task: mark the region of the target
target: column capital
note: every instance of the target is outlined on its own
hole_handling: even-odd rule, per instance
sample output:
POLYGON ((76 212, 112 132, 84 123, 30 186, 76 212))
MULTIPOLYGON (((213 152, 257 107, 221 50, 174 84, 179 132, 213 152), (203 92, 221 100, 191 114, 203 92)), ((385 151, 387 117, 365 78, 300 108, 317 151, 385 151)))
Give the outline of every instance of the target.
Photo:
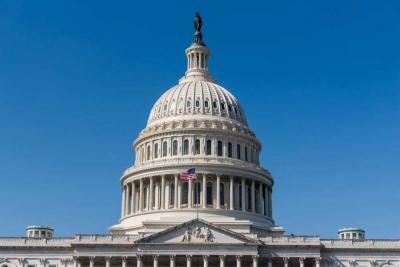
POLYGON ((169 255, 170 260, 175 260, 176 255, 174 254, 170 254, 172 255, 169 255))
POLYGON ((221 260, 225 260, 225 257, 227 256, 223 255, 219 255, 219 259, 221 260))
POLYGON ((192 255, 186 255, 186 259, 189 260, 193 259, 192 258, 192 255))
POLYGON ((320 263, 321 262, 321 258, 320 257, 316 257, 315 260, 316 263, 320 263))
POLYGON ((91 261, 91 262, 95 260, 96 257, 94 256, 89 256, 89 261, 91 261))
POLYGON ((127 256, 122 256, 121 258, 122 262, 126 262, 128 258, 127 256))
POLYGON ((378 264, 376 260, 369 260, 370 266, 373 267, 377 266, 378 264))
POLYGON ((304 264, 304 262, 306 258, 304 257, 300 257, 299 260, 300 263, 304 264))
POLYGON ((290 258, 288 257, 284 257, 283 260, 285 264, 288 264, 290 258))
POLYGON ((153 255, 153 259, 156 260, 160 259, 159 258, 159 256, 160 255, 157 254, 153 255))
MULTIPOLYGON (((26 259, 24 258, 18 258, 18 261, 20 265, 22 265, 26 263, 26 259)), ((63 260, 62 258, 61 261, 63 260)))
POLYGON ((236 255, 236 260, 241 260, 242 256, 243 255, 236 255))
POLYGON ((252 259, 255 260, 257 260, 259 257, 259 255, 252 255, 252 259))
POLYGON ((42 265, 47 263, 47 259, 45 258, 41 258, 39 259, 40 263, 41 265, 42 263, 42 265))
POLYGON ((203 255, 203 260, 208 260, 209 256, 210 255, 203 255))

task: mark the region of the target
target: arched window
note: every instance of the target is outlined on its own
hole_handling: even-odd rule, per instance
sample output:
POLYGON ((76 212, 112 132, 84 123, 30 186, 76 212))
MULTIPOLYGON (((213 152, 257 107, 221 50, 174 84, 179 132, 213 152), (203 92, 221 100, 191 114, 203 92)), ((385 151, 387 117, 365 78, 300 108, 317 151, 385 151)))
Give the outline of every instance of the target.
POLYGON ((188 100, 186 105, 188 109, 189 108, 191 107, 191 102, 192 101, 188 100))
POLYGON ((151 148, 149 145, 147 148, 147 160, 150 160, 151 154, 151 148))
POLYGON ((158 144, 157 142, 154 146, 154 158, 158 158, 158 144))
POLYGON ((222 208, 225 204, 225 185, 224 183, 220 183, 220 205, 222 208))
POLYGON ((241 159, 241 148, 240 144, 237 144, 237 158, 240 159, 241 159))
POLYGON ((188 182, 184 182, 182 185, 182 204, 187 205, 188 203, 188 182))
POLYGON ((196 155, 200 154, 200 141, 201 140, 197 139, 195 141, 195 153, 196 155))
POLYGON ((221 103, 221 110, 225 110, 225 103, 221 103))
POLYGON ((194 184, 195 189, 194 200, 195 205, 200 205, 200 201, 201 189, 201 185, 199 181, 196 181, 194 184))
POLYGON ((216 109, 217 109, 217 102, 215 100, 213 103, 213 108, 216 109))
POLYGON ((232 112, 232 106, 230 105, 228 105, 228 108, 229 112, 232 112))
POLYGON ((228 157, 231 158, 232 158, 232 144, 230 141, 228 144, 228 157))
POLYGON ((167 155, 168 150, 167 146, 167 142, 165 140, 163 143, 163 148, 161 149, 163 149, 162 153, 163 157, 166 157, 167 155))
POLYGON ((200 101, 198 100, 196 100, 195 104, 197 109, 198 108, 200 107, 200 101))
POLYGON ((207 140, 206 149, 206 155, 211 155, 212 153, 212 142, 211 140, 207 140))
POLYGON ((170 186, 170 205, 173 206, 174 206, 175 202, 175 187, 174 183, 171 183, 170 186))
POLYGON ((210 182, 208 182, 207 185, 207 205, 212 205, 213 203, 213 184, 210 182))
POLYGON ((204 104, 205 106, 205 108, 209 108, 209 102, 207 99, 204 104))
POLYGON ((179 141, 175 140, 173 142, 173 156, 176 156, 178 153, 178 142, 179 141))
POLYGON ((217 155, 219 156, 223 156, 223 148, 222 141, 218 141, 217 150, 217 155))
POLYGON ((185 139, 187 140, 184 140, 183 154, 186 155, 190 154, 189 153, 189 140, 185 139))
POLYGON ((246 145, 245 148, 245 161, 248 161, 248 149, 246 145))

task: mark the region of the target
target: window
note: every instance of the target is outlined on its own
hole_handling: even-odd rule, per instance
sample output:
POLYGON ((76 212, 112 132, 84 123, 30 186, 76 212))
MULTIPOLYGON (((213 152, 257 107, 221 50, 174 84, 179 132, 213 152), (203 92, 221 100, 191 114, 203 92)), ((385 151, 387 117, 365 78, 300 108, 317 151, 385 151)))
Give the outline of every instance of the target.
POLYGON ((149 145, 147 148, 147 160, 150 160, 151 152, 151 148, 149 145))
POLYGON ((228 157, 231 158, 232 158, 232 144, 230 141, 228 144, 228 157))
POLYGON ((165 157, 167 156, 167 150, 168 150, 167 146, 167 142, 165 140, 163 143, 163 149, 162 147, 163 151, 162 153, 163 157, 165 157))
POLYGON ((248 161, 248 149, 246 145, 245 150, 245 161, 248 161))
POLYGON ((189 108, 191 107, 191 104, 190 100, 188 100, 186 105, 188 109, 189 108))
POLYGON ((217 107, 217 102, 215 100, 213 103, 213 108, 216 109, 217 107))
POLYGON ((157 142, 154 146, 154 158, 158 158, 158 144, 157 142))
POLYGON ((188 182, 184 182, 182 185, 182 204, 186 204, 187 206, 188 202, 188 182))
POLYGON ((232 112, 232 106, 230 105, 228 105, 228 108, 229 112, 232 112))
POLYGON ((188 155, 189 153, 189 140, 185 139, 187 140, 184 140, 184 146, 183 153, 184 155, 188 155))
POLYGON ((350 233, 346 233, 346 238, 349 239, 350 239, 350 233))
POLYGON ((207 185, 207 205, 212 205, 213 203, 213 186, 211 182, 208 182, 207 185))
POLYGON ((222 208, 225 204, 225 187, 224 183, 220 183, 220 205, 222 208))
POLYGON ((218 141, 218 145, 216 146, 218 146, 217 151, 218 149, 217 153, 218 151, 217 155, 219 156, 223 156, 223 148, 222 141, 218 141))
POLYGON ((198 108, 200 107, 200 101, 198 100, 196 100, 195 104, 197 109, 198 108))
POLYGON ((174 183, 171 183, 170 186, 170 205, 174 206, 175 202, 175 188, 174 183))
POLYGON ((198 139, 196 139, 195 144, 195 153, 196 155, 200 154, 200 140, 198 139))
POLYGON ((341 239, 344 239, 344 234, 342 232, 341 237, 341 239))
POLYGON ((241 148, 240 144, 237 144, 237 159, 241 159, 241 148))
POLYGON ((205 106, 205 108, 209 108, 209 102, 207 99, 204 104, 205 106))
POLYGON ((224 110, 225 110, 225 103, 221 103, 221 109, 224 110))
POLYGON ((212 151, 212 142, 211 140, 207 140, 206 149, 206 155, 211 155, 212 151))
POLYGON ((194 184, 195 189, 194 202, 195 205, 200 205, 200 201, 201 189, 201 185, 199 181, 196 181, 194 184))
POLYGON ((356 233, 352 233, 352 237, 355 238, 356 238, 356 233))
POLYGON ((176 156, 178 153, 178 142, 179 141, 175 140, 173 142, 173 156, 176 156))

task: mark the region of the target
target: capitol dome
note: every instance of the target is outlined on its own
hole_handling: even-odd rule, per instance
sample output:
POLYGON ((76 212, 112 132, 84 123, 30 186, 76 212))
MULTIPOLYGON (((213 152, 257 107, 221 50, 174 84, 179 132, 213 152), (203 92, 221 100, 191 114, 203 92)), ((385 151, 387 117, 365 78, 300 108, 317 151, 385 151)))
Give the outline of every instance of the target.
POLYGON ((208 69, 210 49, 203 44, 201 29, 196 29, 195 40, 185 51, 187 59, 187 70, 176 86, 169 89, 156 101, 150 113, 147 124, 133 144, 135 155, 134 165, 128 168, 121 177, 122 195, 121 219, 118 224, 111 227, 110 232, 114 234, 150 234, 198 218, 227 229, 252 236, 282 233, 282 229, 275 226, 272 216, 272 188, 274 181, 270 173, 260 166, 259 157, 262 146, 256 136, 249 128, 243 108, 235 97, 215 81, 208 69), (186 179, 184 174, 189 171, 195 172, 194 179, 186 179))
POLYGON ((197 81, 183 81, 165 92, 158 100, 153 107, 150 114, 148 122, 148 126, 179 119, 186 120, 193 118, 200 117, 211 120, 216 117, 239 124, 247 127, 247 121, 243 109, 235 97, 228 91, 212 81, 201 80, 197 81))

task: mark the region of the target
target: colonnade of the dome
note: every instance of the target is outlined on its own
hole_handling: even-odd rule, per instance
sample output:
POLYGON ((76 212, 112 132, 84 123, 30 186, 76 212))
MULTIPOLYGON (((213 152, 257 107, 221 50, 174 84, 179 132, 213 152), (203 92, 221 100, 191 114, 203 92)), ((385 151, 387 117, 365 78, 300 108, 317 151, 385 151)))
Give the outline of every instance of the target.
POLYGON ((272 218, 272 189, 270 184, 244 177, 239 177, 216 174, 197 174, 197 180, 185 181, 179 179, 179 174, 169 175, 154 176, 142 178, 124 184, 122 195, 122 207, 121 218, 129 216, 148 212, 171 209, 183 209, 188 208, 235 210, 244 212, 248 212, 272 218))

